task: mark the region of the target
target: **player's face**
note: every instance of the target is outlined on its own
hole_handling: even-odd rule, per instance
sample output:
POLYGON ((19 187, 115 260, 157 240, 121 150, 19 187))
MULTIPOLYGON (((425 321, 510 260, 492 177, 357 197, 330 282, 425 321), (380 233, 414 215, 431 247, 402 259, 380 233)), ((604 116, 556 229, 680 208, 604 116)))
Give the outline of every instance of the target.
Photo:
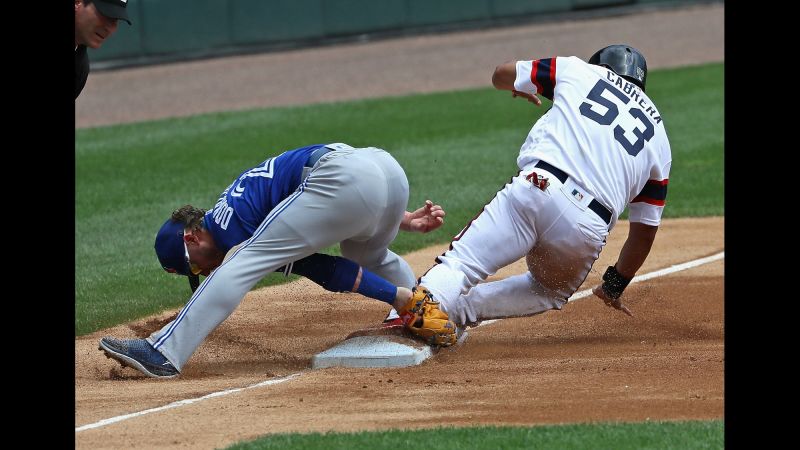
POLYGON ((187 247, 189 258, 190 267, 193 273, 207 276, 221 264, 222 260, 219 256, 219 252, 216 247, 210 248, 208 242, 200 241, 198 245, 187 247))
POLYGON ((75 7, 75 38, 76 44, 85 45, 91 48, 99 48, 105 40, 111 36, 117 29, 117 19, 111 19, 99 13, 94 4, 84 5, 83 2, 76 2, 75 7))

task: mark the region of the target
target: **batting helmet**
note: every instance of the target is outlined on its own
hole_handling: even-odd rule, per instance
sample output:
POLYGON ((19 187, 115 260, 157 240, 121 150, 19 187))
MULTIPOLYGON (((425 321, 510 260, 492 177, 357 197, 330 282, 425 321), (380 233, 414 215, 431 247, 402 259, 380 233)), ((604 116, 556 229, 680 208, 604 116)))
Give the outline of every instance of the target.
POLYGON ((627 45, 610 45, 598 51, 589 59, 588 63, 594 65, 605 66, 612 70, 619 75, 639 86, 644 92, 645 88, 647 75, 647 66, 645 58, 639 50, 627 45))

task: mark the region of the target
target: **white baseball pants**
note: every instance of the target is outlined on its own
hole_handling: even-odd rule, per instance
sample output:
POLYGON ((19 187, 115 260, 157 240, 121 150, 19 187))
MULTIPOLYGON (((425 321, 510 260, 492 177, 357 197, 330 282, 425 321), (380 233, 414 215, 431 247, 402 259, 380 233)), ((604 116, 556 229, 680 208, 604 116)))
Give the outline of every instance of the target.
POLYGON ((559 309, 583 282, 603 247, 609 231, 608 226, 587 204, 594 198, 569 178, 564 185, 554 176, 538 168, 533 168, 521 172, 507 184, 472 222, 468 224, 452 242, 450 249, 437 259, 438 263, 422 276, 420 284, 429 290, 452 320, 459 325, 470 324, 489 319, 535 315, 551 309, 559 309), (530 272, 497 281, 479 284, 500 269, 524 257, 527 261, 530 272), (547 177, 550 183, 544 192, 525 178, 531 171, 547 177))

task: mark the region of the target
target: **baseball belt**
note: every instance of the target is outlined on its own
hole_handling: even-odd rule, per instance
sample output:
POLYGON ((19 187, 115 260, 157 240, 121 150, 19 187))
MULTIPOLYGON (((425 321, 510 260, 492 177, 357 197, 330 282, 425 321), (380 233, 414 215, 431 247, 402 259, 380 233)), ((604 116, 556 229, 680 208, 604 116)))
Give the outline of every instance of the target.
MULTIPOLYGON (((612 212, 595 199, 593 198, 587 207, 597 214, 607 225, 610 224, 612 216, 612 212)), ((565 172, 544 161, 538 161, 534 167, 540 168, 550 173, 558 179, 562 184, 566 183, 568 176, 565 172)))
POLYGON ((312 168, 318 161, 321 157, 330 152, 335 150, 334 149, 323 146, 318 148, 311 153, 306 163, 305 162, 305 167, 312 168))

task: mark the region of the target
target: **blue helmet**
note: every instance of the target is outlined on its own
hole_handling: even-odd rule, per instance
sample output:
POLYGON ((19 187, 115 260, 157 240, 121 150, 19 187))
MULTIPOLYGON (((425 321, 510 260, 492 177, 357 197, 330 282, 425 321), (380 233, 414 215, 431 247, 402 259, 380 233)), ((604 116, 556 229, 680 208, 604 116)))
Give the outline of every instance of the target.
POLYGON ((621 76, 640 87, 645 92, 645 88, 647 75, 647 66, 646 61, 643 55, 639 50, 627 45, 610 45, 598 51, 589 59, 588 63, 593 65, 606 66, 621 76))

